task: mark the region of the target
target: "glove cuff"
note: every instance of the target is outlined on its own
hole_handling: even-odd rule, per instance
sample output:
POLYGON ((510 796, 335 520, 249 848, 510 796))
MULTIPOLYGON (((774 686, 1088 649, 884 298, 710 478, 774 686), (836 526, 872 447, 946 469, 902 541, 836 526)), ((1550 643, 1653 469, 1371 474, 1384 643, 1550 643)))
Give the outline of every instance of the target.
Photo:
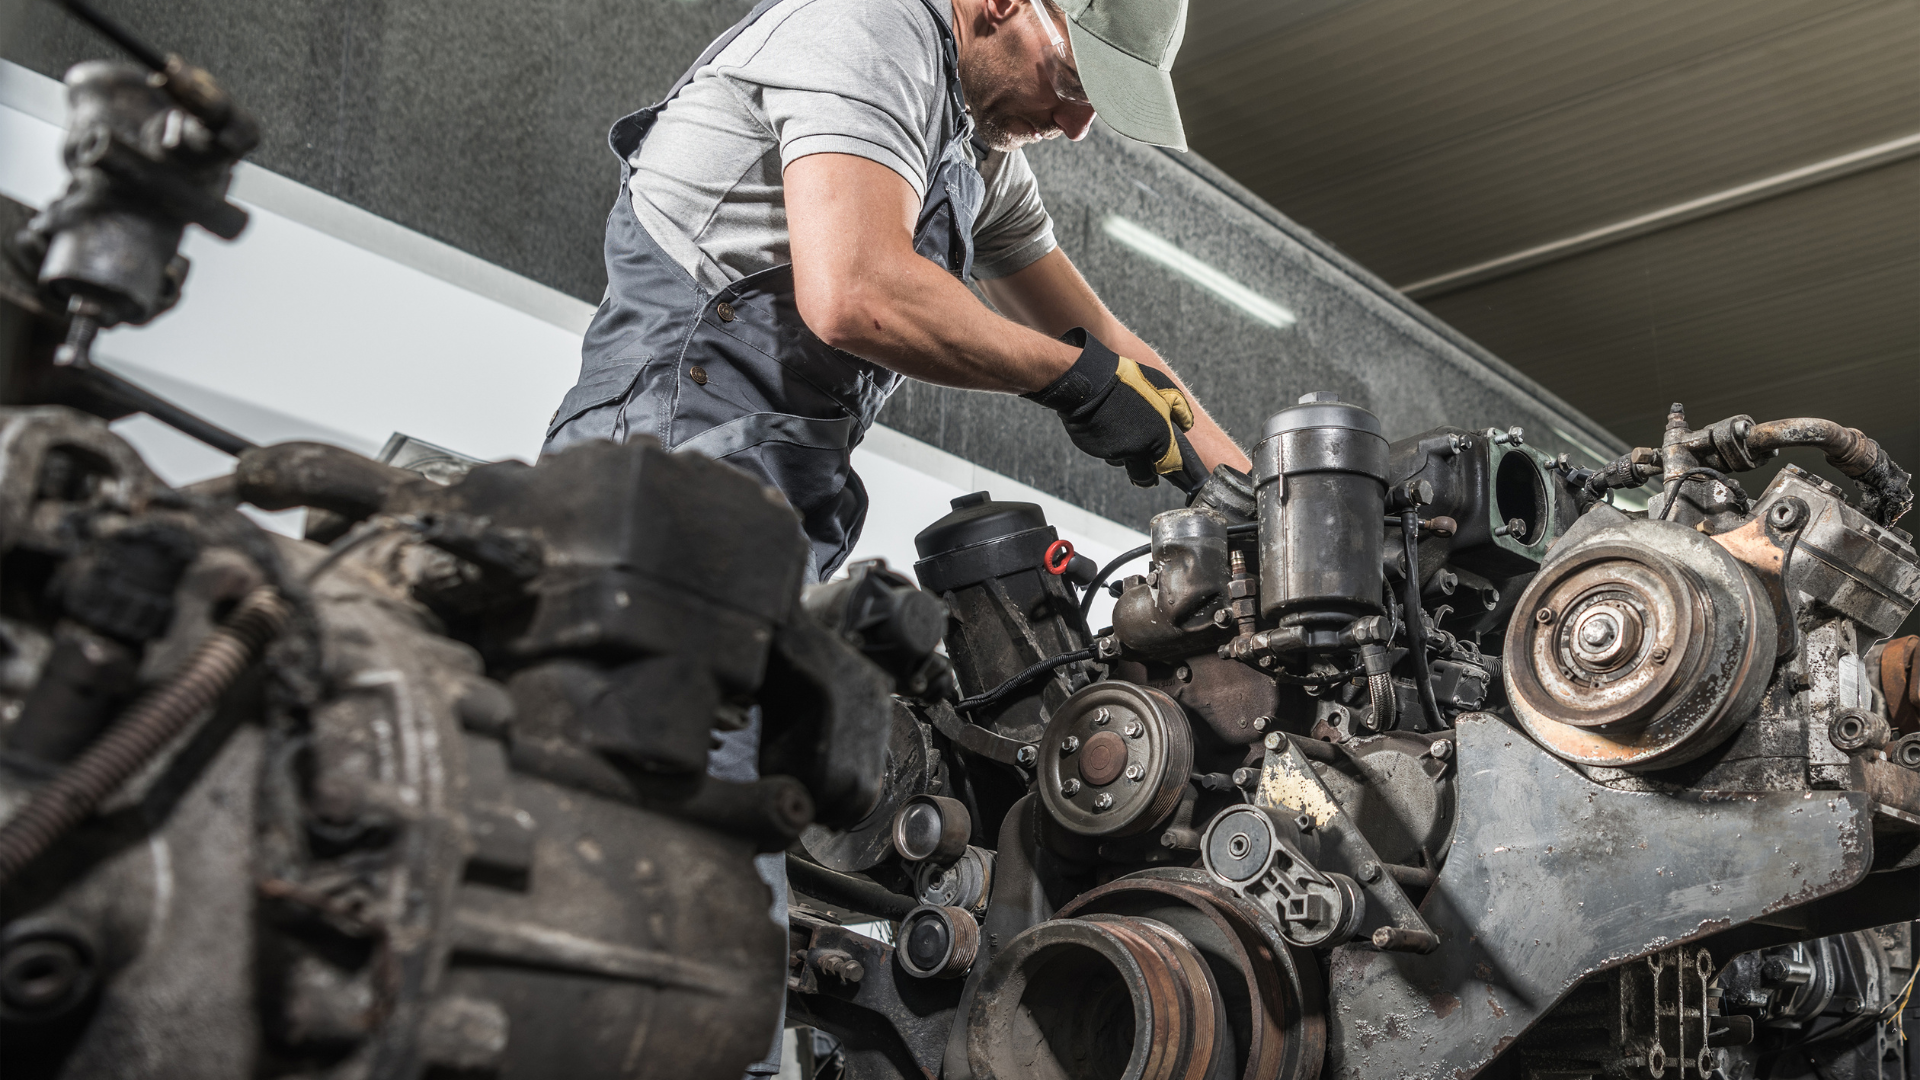
POLYGON ((1081 354, 1072 367, 1046 387, 1022 396, 1058 412, 1072 413, 1091 402, 1098 401, 1116 380, 1120 356, 1081 328, 1075 328, 1061 335, 1059 340, 1081 349, 1081 354))

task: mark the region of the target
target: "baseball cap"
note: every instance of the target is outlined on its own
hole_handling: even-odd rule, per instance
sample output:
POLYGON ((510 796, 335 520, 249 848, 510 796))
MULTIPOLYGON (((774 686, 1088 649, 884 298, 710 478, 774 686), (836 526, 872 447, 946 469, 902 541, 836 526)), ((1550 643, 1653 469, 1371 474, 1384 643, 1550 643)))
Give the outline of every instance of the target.
POLYGON ((1060 0, 1067 19, 1075 66, 1098 115, 1118 132, 1137 141, 1187 151, 1170 71, 1185 33, 1188 0, 1060 0))

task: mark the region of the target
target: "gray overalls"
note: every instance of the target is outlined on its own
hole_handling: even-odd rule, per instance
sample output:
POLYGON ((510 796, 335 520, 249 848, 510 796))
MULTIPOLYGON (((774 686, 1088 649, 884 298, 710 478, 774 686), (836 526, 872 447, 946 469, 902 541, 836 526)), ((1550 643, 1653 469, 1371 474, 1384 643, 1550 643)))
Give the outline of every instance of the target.
MULTIPOLYGON (((713 42, 660 102, 615 122, 608 143, 622 164, 620 188, 608 220, 605 249, 609 288, 584 337, 581 379, 565 397, 548 431, 545 450, 557 450, 582 440, 652 436, 670 451, 703 453, 738 467, 780 490, 798 513, 810 542, 815 580, 831 575, 858 540, 869 500, 849 458, 902 378, 899 374, 824 344, 803 322, 796 307, 791 263, 750 274, 711 294, 660 248, 635 218, 629 193, 630 160, 662 110, 720 51, 779 0, 763 0, 743 20, 713 42)), ((985 187, 967 148, 973 125, 964 110, 954 37, 933 0, 925 0, 941 37, 951 137, 932 167, 913 242, 917 251, 965 281, 972 262, 972 230, 985 187)))
MULTIPOLYGON (((652 436, 671 452, 700 452, 738 467, 781 491, 799 514, 810 543, 812 577, 821 581, 839 567, 858 539, 869 501, 849 457, 901 379, 900 375, 827 345, 807 328, 796 309, 791 263, 754 273, 711 295, 659 247, 634 216, 629 189, 631 159, 661 111, 723 48, 780 0, 764 0, 708 47, 659 103, 619 119, 610 131, 609 146, 621 163, 620 185, 608 220, 605 248, 608 289, 583 339, 581 379, 565 396, 548 430, 543 453, 586 440, 652 436)), ((971 269, 973 226, 985 188, 967 147, 972 133, 958 78, 956 41, 935 0, 925 0, 941 37, 951 136, 933 165, 913 242, 917 251, 965 281, 971 269)), ((758 709, 749 729, 722 734, 707 771, 722 779, 741 781, 757 778, 758 709)), ((784 857, 777 853, 756 858, 760 872, 774 890, 773 921, 786 926, 784 857)), ((772 1054, 749 1071, 767 1074, 779 1071, 779 1024, 775 1024, 772 1054)))

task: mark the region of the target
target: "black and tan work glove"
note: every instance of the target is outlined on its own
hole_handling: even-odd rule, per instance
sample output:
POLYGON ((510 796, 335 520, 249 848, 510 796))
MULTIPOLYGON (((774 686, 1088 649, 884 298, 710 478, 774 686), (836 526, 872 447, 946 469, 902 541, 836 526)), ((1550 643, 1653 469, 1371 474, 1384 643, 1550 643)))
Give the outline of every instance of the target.
POLYGON ((1082 350, 1074 365, 1048 387, 1024 396, 1060 413, 1069 437, 1081 451, 1126 469, 1130 480, 1138 486, 1153 487, 1163 475, 1188 492, 1206 479, 1205 468, 1183 433, 1194 426, 1194 412, 1185 395, 1165 373, 1120 356, 1079 327, 1061 336, 1061 340, 1082 350))

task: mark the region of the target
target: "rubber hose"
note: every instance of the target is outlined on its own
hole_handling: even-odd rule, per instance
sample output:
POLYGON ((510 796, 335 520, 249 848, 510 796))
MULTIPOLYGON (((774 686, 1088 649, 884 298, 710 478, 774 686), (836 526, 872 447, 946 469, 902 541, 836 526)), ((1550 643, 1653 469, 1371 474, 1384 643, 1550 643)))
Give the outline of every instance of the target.
POLYGON ((0 888, 79 824, 193 720, 213 704, 291 620, 291 608, 271 586, 261 586, 244 598, 226 623, 212 631, 173 678, 133 703, 102 735, 40 788, 17 814, 0 827, 0 888))
POLYGON ((876 883, 849 876, 800 858, 789 852, 786 857, 788 878, 793 888, 809 896, 862 913, 880 915, 893 919, 902 918, 920 904, 918 900, 891 891, 876 883))

